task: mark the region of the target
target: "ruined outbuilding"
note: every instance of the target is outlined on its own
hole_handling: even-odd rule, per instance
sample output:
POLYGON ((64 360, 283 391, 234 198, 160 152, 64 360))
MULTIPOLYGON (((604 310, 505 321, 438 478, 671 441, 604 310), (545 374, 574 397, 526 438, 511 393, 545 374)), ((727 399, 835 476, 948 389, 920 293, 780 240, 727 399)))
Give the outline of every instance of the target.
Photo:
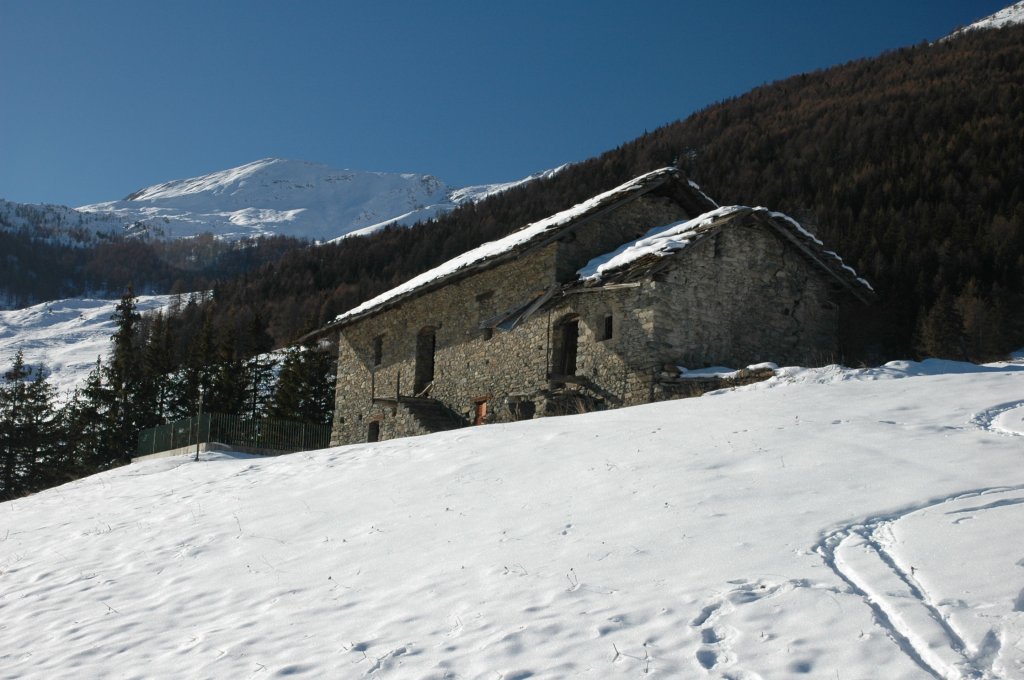
POLYGON ((837 356, 837 307, 844 298, 871 299, 871 287, 794 220, 762 208, 718 207, 673 167, 642 176, 576 206, 464 254, 339 316, 321 331, 338 333, 338 375, 332 445, 421 434, 454 427, 640 404, 688 394, 677 367, 742 366, 762 362, 818 364, 837 356))

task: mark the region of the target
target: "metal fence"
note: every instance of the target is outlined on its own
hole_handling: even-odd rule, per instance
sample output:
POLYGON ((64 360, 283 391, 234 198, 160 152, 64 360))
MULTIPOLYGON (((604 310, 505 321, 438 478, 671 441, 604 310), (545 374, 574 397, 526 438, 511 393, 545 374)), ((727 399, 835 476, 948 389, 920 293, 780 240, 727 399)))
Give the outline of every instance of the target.
POLYGON ((329 445, 331 426, 309 424, 272 418, 253 419, 232 415, 213 413, 205 413, 197 417, 192 417, 142 431, 139 435, 137 455, 141 456, 202 443, 214 442, 234 446, 278 452, 290 452, 323 448, 329 445))

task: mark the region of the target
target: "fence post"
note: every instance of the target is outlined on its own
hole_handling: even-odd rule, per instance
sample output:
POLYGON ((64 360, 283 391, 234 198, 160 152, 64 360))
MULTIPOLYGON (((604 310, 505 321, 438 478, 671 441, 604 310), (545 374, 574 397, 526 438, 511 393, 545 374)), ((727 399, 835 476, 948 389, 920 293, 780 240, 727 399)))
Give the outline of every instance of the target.
POLYGON ((197 431, 196 451, 194 460, 198 462, 199 458, 201 437, 202 415, 202 410, 204 394, 202 388, 199 391, 198 412, 196 433, 197 431))

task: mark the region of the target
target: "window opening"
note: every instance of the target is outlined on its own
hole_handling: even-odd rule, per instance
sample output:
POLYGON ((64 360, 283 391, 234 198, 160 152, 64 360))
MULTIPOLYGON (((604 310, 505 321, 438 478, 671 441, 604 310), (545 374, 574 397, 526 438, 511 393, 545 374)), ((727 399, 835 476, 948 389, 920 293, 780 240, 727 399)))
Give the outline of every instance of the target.
POLYGON ((373 366, 380 366, 382 362, 383 344, 383 336, 376 336, 373 340, 373 366))
POLYGON ((375 420, 369 423, 367 430, 367 442, 371 443, 380 441, 380 421, 375 420))
POLYGON ((517 421, 534 419, 536 407, 534 401, 524 400, 511 402, 509 405, 513 420, 517 421))

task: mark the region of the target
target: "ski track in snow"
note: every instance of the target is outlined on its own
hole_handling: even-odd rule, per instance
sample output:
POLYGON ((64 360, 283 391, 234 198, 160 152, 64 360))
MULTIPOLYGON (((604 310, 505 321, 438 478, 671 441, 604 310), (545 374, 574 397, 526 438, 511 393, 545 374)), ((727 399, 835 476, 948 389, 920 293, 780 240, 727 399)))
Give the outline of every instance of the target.
MULTIPOLYGON (((1024 484, 967 490, 927 501, 890 514, 876 516, 832 530, 811 548, 840 580, 872 610, 875 621, 906 656, 930 676, 940 680, 995 680, 1004 676, 992 667, 1004 642, 997 628, 990 628, 980 640, 972 640, 958 628, 941 603, 916 577, 916 566, 903 564, 892 528, 900 521, 926 510, 946 507, 945 515, 966 514, 954 524, 972 518, 976 512, 1024 504, 1024 484), (992 496, 1010 496, 960 509, 966 501, 992 496)), ((740 668, 730 643, 738 631, 724 622, 739 607, 790 593, 799 588, 830 589, 828 585, 800 579, 775 583, 769 580, 729 582, 737 587, 711 600, 688 624, 699 635, 700 645, 695 653, 696 664, 708 674, 714 673, 723 680, 763 680, 762 675, 740 668)), ((1010 436, 1024 436, 1024 430, 1013 427, 1018 420, 1024 421, 1024 399, 999 404, 975 413, 968 422, 979 430, 1010 436)), ((616 649, 616 661, 629 657, 641 662, 646 673, 651 661, 646 648, 644 657, 625 654, 616 649)), ((1024 589, 1013 604, 1016 611, 1024 611, 1024 589)), ((797 664, 791 669, 798 674, 811 673, 811 667, 797 664)))
POLYGON ((970 423, 979 429, 1012 436, 1024 436, 1024 399, 994 406, 979 412, 972 417, 970 423))
MULTIPOLYGON (((992 495, 1011 495, 1015 496, 973 507, 947 510, 946 514, 975 512, 1024 503, 1024 485, 970 490, 932 500, 890 515, 879 516, 844 526, 825 535, 814 547, 829 568, 857 594, 861 596, 874 613, 876 621, 911 659, 932 676, 943 680, 992 679, 1002 676, 993 673, 992 665, 1001 644, 997 629, 991 629, 973 646, 916 576, 916 567, 902 564, 892 530, 896 523, 922 511, 943 506, 954 506, 964 501, 992 495)), ((999 413, 1000 406, 984 413, 999 413)))

